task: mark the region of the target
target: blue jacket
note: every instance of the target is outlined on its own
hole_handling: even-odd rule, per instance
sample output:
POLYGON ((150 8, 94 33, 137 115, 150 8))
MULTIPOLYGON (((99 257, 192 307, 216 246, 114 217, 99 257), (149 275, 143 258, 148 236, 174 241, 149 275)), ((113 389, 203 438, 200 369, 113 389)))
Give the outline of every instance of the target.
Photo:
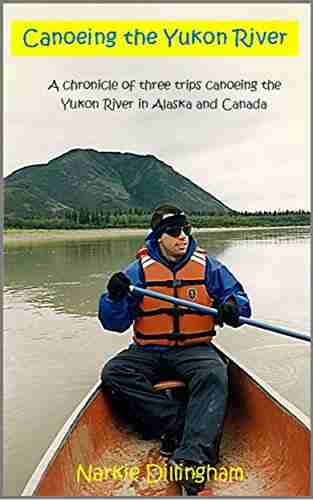
MULTIPOLYGON (((251 310, 248 297, 244 291, 242 286, 228 269, 214 257, 207 256, 206 277, 206 285, 209 294, 220 303, 224 303, 231 297, 235 300, 240 309, 240 316, 251 317, 251 310)), ((99 309, 99 319, 102 325, 105 329, 117 332, 124 332, 131 326, 135 318, 137 306, 143 298, 128 294, 119 301, 114 303, 109 297, 107 293, 103 293, 100 298, 99 309)), ((191 236, 186 254, 177 261, 173 262, 169 262, 160 254, 158 245, 156 239, 150 236, 146 240, 146 246, 151 257, 168 267, 173 271, 189 260, 197 245, 196 241, 191 236)), ((138 260, 135 260, 123 271, 128 277, 133 285, 140 287, 144 287, 144 279, 141 267, 138 260)), ((154 348, 160 346, 145 346, 145 348, 154 348)))

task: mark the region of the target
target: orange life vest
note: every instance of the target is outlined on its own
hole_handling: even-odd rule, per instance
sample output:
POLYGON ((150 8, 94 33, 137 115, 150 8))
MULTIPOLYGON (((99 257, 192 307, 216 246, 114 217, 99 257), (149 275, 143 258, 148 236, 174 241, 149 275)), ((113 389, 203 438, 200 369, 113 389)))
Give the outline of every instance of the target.
MULTIPOLYGON (((178 345, 183 346, 210 342, 215 334, 214 329, 214 318, 183 307, 153 298, 145 296, 140 304, 138 314, 134 322, 134 341, 140 345, 154 344, 168 346, 178 345)), ((209 295, 205 283, 206 258, 204 250, 197 248, 185 265, 175 273, 161 263, 153 259, 148 253, 146 249, 142 248, 137 255, 142 267, 144 278, 144 287, 158 292, 199 303, 211 307, 214 299, 209 295)))

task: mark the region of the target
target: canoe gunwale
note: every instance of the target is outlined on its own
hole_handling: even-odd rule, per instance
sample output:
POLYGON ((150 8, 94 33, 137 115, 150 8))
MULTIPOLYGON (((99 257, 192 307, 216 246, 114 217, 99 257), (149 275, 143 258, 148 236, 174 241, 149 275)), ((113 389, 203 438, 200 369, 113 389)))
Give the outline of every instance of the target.
MULTIPOLYGON (((57 434, 53 441, 43 456, 35 470, 25 486, 21 495, 26 497, 33 496, 45 474, 46 470, 66 441, 68 437, 77 424, 81 415, 84 413, 88 406, 93 402, 101 388, 101 381, 98 381, 91 389, 78 405, 57 434)), ((311 427, 310 418, 294 405, 285 399, 268 384, 255 374, 248 369, 223 347, 223 348, 215 341, 214 343, 219 351, 228 358, 229 362, 237 367, 264 393, 282 410, 299 422, 306 430, 310 431, 311 427)))
POLYGON ((80 416, 84 413, 86 409, 93 401, 96 397, 101 387, 101 381, 99 380, 91 389, 78 405, 57 434, 49 447, 46 451, 32 475, 26 484, 22 493, 21 496, 26 496, 28 497, 33 495, 48 467, 69 436, 79 420, 80 416))

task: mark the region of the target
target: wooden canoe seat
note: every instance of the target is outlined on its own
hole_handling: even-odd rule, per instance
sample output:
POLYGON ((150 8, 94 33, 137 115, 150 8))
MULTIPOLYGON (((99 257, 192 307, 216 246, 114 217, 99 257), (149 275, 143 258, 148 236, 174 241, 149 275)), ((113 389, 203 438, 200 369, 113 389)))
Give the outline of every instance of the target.
POLYGON ((186 387, 186 385, 183 381, 174 379, 170 379, 172 380, 165 380, 158 383, 153 386, 153 389, 157 392, 159 391, 173 389, 182 387, 186 387))

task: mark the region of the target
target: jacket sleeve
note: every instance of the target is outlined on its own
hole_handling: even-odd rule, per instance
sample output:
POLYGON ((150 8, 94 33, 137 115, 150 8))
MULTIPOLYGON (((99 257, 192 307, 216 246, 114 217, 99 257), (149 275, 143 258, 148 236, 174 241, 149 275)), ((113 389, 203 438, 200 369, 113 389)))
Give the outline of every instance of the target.
POLYGON ((216 259, 210 256, 211 257, 207 257, 207 263, 206 278, 208 291, 213 298, 219 303, 225 303, 231 298, 235 300, 240 309, 240 316, 251 317, 251 308, 249 299, 241 284, 229 270, 228 268, 216 259))
MULTIPOLYGON (((100 296, 98 317, 104 329, 119 332, 124 332, 130 327, 134 319, 136 309, 141 299, 130 294, 128 294, 119 301, 114 302, 108 297, 108 293, 106 292, 100 296)), ((143 280, 140 265, 138 261, 134 261, 123 271, 128 277, 133 285, 141 287, 143 286, 143 280)))

